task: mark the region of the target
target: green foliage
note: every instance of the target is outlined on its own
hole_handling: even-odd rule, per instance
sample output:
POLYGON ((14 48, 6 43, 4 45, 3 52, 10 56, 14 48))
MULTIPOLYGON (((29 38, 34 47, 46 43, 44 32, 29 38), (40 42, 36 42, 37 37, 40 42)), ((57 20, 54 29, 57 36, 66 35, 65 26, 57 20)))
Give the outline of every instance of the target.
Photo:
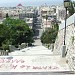
POLYGON ((1 45, 4 49, 5 46, 5 50, 7 46, 7 49, 9 44, 18 45, 22 43, 32 43, 33 41, 33 32, 25 22, 25 21, 17 19, 15 19, 5 18, 7 19, 2 22, 4 23, 0 25, 0 47, 1 45))
POLYGON ((9 16, 7 12, 6 14, 6 18, 9 18, 9 16))
POLYGON ((75 37, 73 36, 71 36, 72 44, 74 43, 75 37))
POLYGON ((58 32, 58 25, 56 23, 53 28, 50 28, 48 29, 44 32, 43 33, 41 37, 41 42, 45 44, 45 43, 48 44, 54 43, 58 32))
POLYGON ((2 42, 2 46, 3 50, 9 50, 9 44, 11 44, 10 40, 7 39, 2 42))
POLYGON ((72 2, 71 0, 70 4, 69 8, 68 6, 69 16, 70 16, 74 14, 75 12, 74 8, 75 4, 75 2, 72 2))
POLYGON ((8 27, 6 25, 0 24, 0 46, 2 46, 2 42, 5 40, 7 40, 5 39, 9 36, 6 36, 10 33, 8 31, 8 27))
POLYGON ((48 19, 48 15, 46 15, 46 21, 48 19))

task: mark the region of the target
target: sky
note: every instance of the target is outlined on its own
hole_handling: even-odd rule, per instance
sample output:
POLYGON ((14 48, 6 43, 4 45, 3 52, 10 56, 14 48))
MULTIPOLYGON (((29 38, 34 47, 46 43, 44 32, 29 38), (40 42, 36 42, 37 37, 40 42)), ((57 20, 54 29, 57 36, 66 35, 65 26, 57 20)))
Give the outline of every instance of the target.
MULTIPOLYGON (((0 7, 11 7, 16 6, 21 3, 23 6, 38 6, 42 5, 46 3, 48 5, 56 5, 63 4, 63 0, 0 0, 0 7)), ((74 1, 75 1, 75 0, 72 0, 74 1)))

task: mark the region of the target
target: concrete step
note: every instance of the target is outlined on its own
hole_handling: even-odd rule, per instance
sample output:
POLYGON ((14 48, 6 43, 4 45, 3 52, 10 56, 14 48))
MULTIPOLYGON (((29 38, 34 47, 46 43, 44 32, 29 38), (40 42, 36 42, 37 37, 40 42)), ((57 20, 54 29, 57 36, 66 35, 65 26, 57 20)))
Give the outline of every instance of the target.
POLYGON ((72 74, 66 73, 62 72, 64 73, 60 73, 56 72, 58 73, 45 72, 12 72, 14 73, 10 72, 6 72, 4 73, 0 73, 0 75, 74 75, 74 73, 72 74))

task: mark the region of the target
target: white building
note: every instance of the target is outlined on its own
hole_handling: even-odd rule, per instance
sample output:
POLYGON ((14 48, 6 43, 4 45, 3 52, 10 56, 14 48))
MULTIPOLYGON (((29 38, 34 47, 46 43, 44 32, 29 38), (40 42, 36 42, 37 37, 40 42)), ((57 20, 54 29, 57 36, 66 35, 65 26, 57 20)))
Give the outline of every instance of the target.
MULTIPOLYGON (((66 12, 65 8, 63 7, 65 6, 57 6, 56 8, 57 20, 63 22, 65 18, 66 12)), ((68 15, 68 12, 67 13, 68 15)))
POLYGON ((46 7, 42 7, 40 8, 42 21, 42 27, 44 31, 46 29, 52 27, 52 22, 55 18, 56 20, 56 14, 55 9, 56 8, 52 7, 44 6, 46 7))

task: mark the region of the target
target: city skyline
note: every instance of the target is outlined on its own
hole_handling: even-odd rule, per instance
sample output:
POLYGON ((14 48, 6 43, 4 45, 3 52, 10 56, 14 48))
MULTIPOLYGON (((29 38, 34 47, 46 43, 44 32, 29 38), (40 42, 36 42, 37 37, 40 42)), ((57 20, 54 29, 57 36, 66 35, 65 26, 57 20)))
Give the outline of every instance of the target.
MULTIPOLYGON (((46 4, 50 6, 51 5, 62 5, 63 4, 63 0, 0 0, 0 7, 11 7, 16 6, 21 3, 23 6, 40 6, 46 4)), ((75 0, 71 0, 74 1, 75 1, 75 0)))

